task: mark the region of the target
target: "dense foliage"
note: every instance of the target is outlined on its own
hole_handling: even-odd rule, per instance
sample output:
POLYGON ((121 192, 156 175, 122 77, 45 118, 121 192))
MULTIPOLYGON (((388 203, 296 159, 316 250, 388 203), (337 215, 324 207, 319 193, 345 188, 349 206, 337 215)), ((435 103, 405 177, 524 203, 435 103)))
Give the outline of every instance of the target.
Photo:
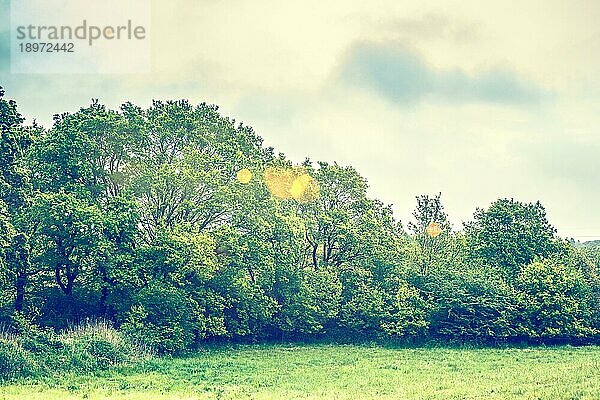
MULTIPOLYGON (((300 168, 318 184, 318 194, 303 202, 297 196, 277 197, 264 179, 268 168, 295 168, 285 156, 263 146, 261 138, 250 128, 220 115, 215 106, 177 101, 155 101, 147 110, 128 103, 113 111, 95 101, 75 113, 56 115, 52 127, 26 126, 14 101, 7 101, 0 90, 0 318, 13 330, 18 319, 57 331, 90 318, 104 318, 129 337, 168 354, 216 340, 292 340, 326 336, 330 338, 462 341, 493 343, 512 341, 597 341, 600 334, 600 253, 597 247, 581 247, 558 238, 541 205, 503 198, 476 212, 463 229, 452 230, 440 197, 418 196, 413 220, 405 230, 387 205, 367 196, 367 181, 351 167, 307 160, 300 168), (250 171, 247 184, 235 178, 242 168, 250 171), (441 231, 431 235, 431 222, 441 231)), ((0 362, 27 368, 28 353, 22 344, 0 342, 0 362)))
POLYGON ((36 377, 64 372, 89 373, 108 369, 113 366, 137 363, 147 358, 150 354, 145 346, 139 342, 132 341, 124 335, 110 326, 107 322, 85 323, 57 334, 52 329, 39 327, 30 323, 21 314, 13 316, 12 332, 0 331, 0 381, 21 378, 36 377))

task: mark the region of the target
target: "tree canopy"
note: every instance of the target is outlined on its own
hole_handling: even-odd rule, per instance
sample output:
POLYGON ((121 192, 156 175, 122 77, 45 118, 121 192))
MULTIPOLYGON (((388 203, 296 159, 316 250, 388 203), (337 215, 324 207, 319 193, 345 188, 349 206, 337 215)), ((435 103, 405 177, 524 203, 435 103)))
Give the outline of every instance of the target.
POLYGON ((267 147, 251 128, 221 115, 216 106, 178 101, 155 101, 146 109, 127 102, 114 111, 96 101, 74 113, 57 114, 51 126, 25 125, 14 101, 5 99, 0 89, 0 299, 0 319, 9 321, 19 315, 55 330, 88 318, 106 318, 122 331, 162 352, 174 352, 212 340, 299 339, 318 336, 344 340, 373 338, 405 340, 548 341, 597 341, 600 332, 599 281, 600 254, 594 247, 582 248, 557 237, 542 205, 501 198, 484 209, 478 209, 461 230, 450 225, 440 194, 417 196, 413 219, 405 227, 394 215, 392 207, 368 195, 368 182, 353 167, 307 160, 299 166, 267 147))

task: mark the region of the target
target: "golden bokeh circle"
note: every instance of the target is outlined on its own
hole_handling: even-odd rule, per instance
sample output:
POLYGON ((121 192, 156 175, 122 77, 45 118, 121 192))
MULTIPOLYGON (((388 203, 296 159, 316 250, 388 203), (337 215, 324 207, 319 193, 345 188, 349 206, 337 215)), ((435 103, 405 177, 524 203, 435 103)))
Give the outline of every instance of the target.
POLYGON ((250 170, 245 168, 238 171, 237 175, 237 179, 240 183, 245 184, 249 183, 252 178, 252 174, 250 170))
POLYGON ((442 233, 442 228, 439 223, 435 222, 431 222, 427 227, 425 230, 428 235, 433 238, 437 237, 438 236, 442 233))
POLYGON ((268 189, 272 195, 281 199, 293 199, 301 203, 305 203, 314 200, 318 198, 319 192, 318 182, 302 167, 268 167, 265 171, 265 182, 268 189))

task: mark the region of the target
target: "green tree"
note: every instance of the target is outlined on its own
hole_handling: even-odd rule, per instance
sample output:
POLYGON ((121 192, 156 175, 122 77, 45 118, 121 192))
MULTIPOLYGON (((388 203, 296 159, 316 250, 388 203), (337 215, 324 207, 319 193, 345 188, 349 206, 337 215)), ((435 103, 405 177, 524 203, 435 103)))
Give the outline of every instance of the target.
POLYGON ((0 163, 2 167, 0 173, 0 201, 4 207, 4 219, 10 228, 11 234, 2 235, 7 242, 5 252, 5 262, 7 279, 12 281, 11 290, 14 297, 14 309, 21 312, 24 306, 26 289, 30 279, 38 273, 38 269, 31 267, 29 260, 29 255, 31 244, 29 240, 33 227, 26 215, 33 195, 31 180, 32 175, 28 160, 30 150, 35 139, 41 134, 42 130, 37 124, 27 127, 23 125, 24 119, 18 111, 16 102, 12 100, 7 101, 3 98, 4 92, 0 86, 0 163))
POLYGON ((542 261, 535 261, 522 268, 516 279, 516 284, 521 296, 522 310, 521 314, 522 320, 519 325, 520 333, 532 338, 557 339, 591 337, 599 333, 593 326, 591 297, 590 289, 581 273, 570 267, 552 260, 547 259, 542 261))
POLYGON ((397 310, 395 296, 400 281, 398 277, 403 259, 400 251, 406 239, 401 224, 394 219, 391 207, 367 196, 367 181, 352 168, 320 162, 317 170, 312 171, 319 185, 319 198, 314 201, 298 205, 298 214, 305 224, 307 247, 306 263, 316 271, 323 269, 335 274, 340 280, 340 313, 338 321, 342 326, 361 335, 381 333, 383 324, 394 320, 394 314, 397 310))
POLYGON ((6 206, 2 200, 0 200, 0 232, 3 232, 0 236, 0 249, 4 250, 9 244, 14 233, 11 225, 9 221, 9 217, 6 206))
POLYGON ((114 197, 109 198, 102 210, 104 231, 98 258, 94 275, 94 282, 98 281, 100 294, 98 311, 100 315, 106 318, 114 316, 121 303, 121 296, 125 295, 123 288, 131 289, 138 281, 138 269, 135 263, 136 251, 137 226, 139 219, 135 202, 131 197, 122 193, 114 197), (110 295, 114 295, 112 301, 110 295))
POLYGON ((235 122, 220 116, 216 107, 203 104, 194 107, 184 100, 163 102, 155 101, 147 111, 127 103, 122 108, 124 117, 143 145, 135 152, 129 171, 140 212, 142 233, 147 240, 152 240, 157 230, 163 228, 171 229, 180 224, 189 224, 200 230, 216 228, 229 222, 235 205, 235 196, 231 194, 234 189, 236 173, 241 169, 260 165, 266 154, 261 147, 261 140, 250 128, 240 125, 236 127, 235 122))
POLYGON ((99 204, 111 197, 119 195, 126 181, 127 161, 135 146, 136 137, 128 131, 124 118, 118 113, 108 109, 94 100, 91 105, 72 114, 65 113, 54 117, 53 127, 36 143, 31 159, 32 168, 35 172, 35 187, 44 192, 57 192, 62 191, 75 194, 80 198, 99 204))
POLYGON ((4 90, 0 86, 0 164, 2 167, 0 171, 0 197, 5 203, 11 214, 16 212, 19 208, 24 206, 29 185, 29 175, 24 160, 29 147, 33 140, 33 135, 40 130, 35 124, 32 128, 23 126, 24 119, 18 111, 16 102, 13 100, 4 100, 4 90))
MULTIPOLYGON (((95 226, 100 234, 89 243, 87 250, 95 257, 86 265, 85 290, 98 291, 98 313, 108 317, 110 293, 117 289, 118 282, 130 282, 135 280, 134 251, 138 219, 137 205, 134 200, 128 173, 132 155, 139 144, 139 139, 121 114, 108 109, 94 100, 89 106, 71 114, 63 114, 55 116, 53 127, 36 142, 31 151, 30 162, 32 170, 36 171, 33 177, 34 187, 40 192, 32 215, 25 218, 36 223, 30 237, 39 235, 42 240, 36 240, 42 259, 47 255, 47 250, 38 245, 48 237, 48 232, 40 221, 49 222, 38 218, 39 210, 68 208, 75 215, 84 218, 80 223, 85 223, 85 210, 95 212, 95 226)), ((55 281, 68 297, 72 298, 72 286, 79 273, 79 266, 66 263, 61 279, 55 276, 55 281)), ((88 240, 85 232, 62 231, 73 241, 88 240)), ((55 241, 59 246, 65 241, 55 241)), ((60 216, 50 211, 50 215, 60 216)))
POLYGON ((411 259, 416 265, 420 273, 425 275, 433 268, 439 268, 443 265, 451 264, 458 256, 456 238, 452 233, 452 228, 444 209, 441 199, 441 192, 433 198, 427 195, 421 195, 416 197, 417 205, 413 213, 414 221, 408 222, 408 229, 412 233, 414 241, 414 245, 410 247, 411 259), (434 223, 439 225, 441 232, 438 236, 432 236, 427 231, 428 227, 434 223))
POLYGON ((211 289, 208 282, 219 272, 216 256, 214 240, 207 233, 195 233, 178 229, 174 231, 160 230, 152 243, 141 246, 137 251, 137 262, 139 266, 141 284, 133 292, 129 304, 124 304, 126 329, 137 337, 142 338, 147 335, 151 345, 158 345, 161 350, 168 351, 181 350, 191 343, 208 337, 223 336, 226 332, 222 313, 223 299, 211 289))
POLYGON ((31 238, 34 242, 34 255, 38 264, 48 266, 48 273, 52 275, 56 283, 65 296, 68 314, 67 318, 76 318, 73 295, 76 282, 82 274, 89 274, 96 270, 96 265, 101 255, 104 239, 104 217, 101 211, 95 206, 70 194, 60 192, 41 194, 36 198, 31 210, 30 217, 36 221, 36 227, 35 236, 31 238))
POLYGON ((467 242, 471 255, 474 260, 498 269, 507 277, 512 278, 519 272, 519 268, 532 262, 535 257, 547 257, 563 250, 563 248, 555 237, 556 230, 547 220, 545 208, 539 202, 533 203, 524 203, 511 199, 498 199, 487 210, 477 209, 474 215, 474 220, 465 224, 465 230, 467 242))
POLYGON ((342 167, 338 165, 319 162, 319 167, 313 173, 319 185, 319 198, 306 204, 298 205, 299 213, 306 227, 306 237, 309 253, 307 258, 315 269, 328 266, 338 268, 345 263, 354 263, 360 265, 362 260, 371 259, 375 256, 373 252, 376 247, 380 250, 393 248, 394 244, 403 234, 401 225, 394 220, 390 207, 386 207, 380 202, 369 199, 366 193, 368 186, 366 180, 351 167, 342 167))
MULTIPOLYGON (((0 292, 3 299, 9 298, 6 295, 12 286, 11 281, 12 277, 9 271, 6 258, 9 250, 8 246, 11 242, 14 235, 14 230, 9 221, 9 217, 6 206, 2 200, 0 200, 0 292)), ((5 306, 4 302, 0 302, 0 307, 5 306)))

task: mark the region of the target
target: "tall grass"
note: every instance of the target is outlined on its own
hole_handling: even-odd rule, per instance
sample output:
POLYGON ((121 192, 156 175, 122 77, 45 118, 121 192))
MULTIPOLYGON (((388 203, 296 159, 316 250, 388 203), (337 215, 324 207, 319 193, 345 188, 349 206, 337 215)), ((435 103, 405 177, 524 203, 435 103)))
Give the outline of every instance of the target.
POLYGON ((18 343, 18 335, 11 329, 9 325, 3 322, 1 323, 0 324, 0 341, 8 343, 18 343))
POLYGON ((141 342, 133 341, 114 328, 111 323, 105 320, 89 320, 77 325, 73 325, 58 333, 48 330, 41 329, 21 318, 17 318, 12 326, 0 325, 0 381, 39 375, 47 375, 63 371, 92 372, 139 361, 150 357, 154 354, 151 349, 141 342))
POLYGON ((154 355, 155 351, 143 342, 124 335, 123 333, 115 329, 110 321, 103 319, 89 319, 81 323, 68 325, 70 326, 59 333, 58 337, 64 344, 72 345, 83 339, 103 340, 116 348, 126 349, 129 356, 134 359, 143 359, 154 355))

